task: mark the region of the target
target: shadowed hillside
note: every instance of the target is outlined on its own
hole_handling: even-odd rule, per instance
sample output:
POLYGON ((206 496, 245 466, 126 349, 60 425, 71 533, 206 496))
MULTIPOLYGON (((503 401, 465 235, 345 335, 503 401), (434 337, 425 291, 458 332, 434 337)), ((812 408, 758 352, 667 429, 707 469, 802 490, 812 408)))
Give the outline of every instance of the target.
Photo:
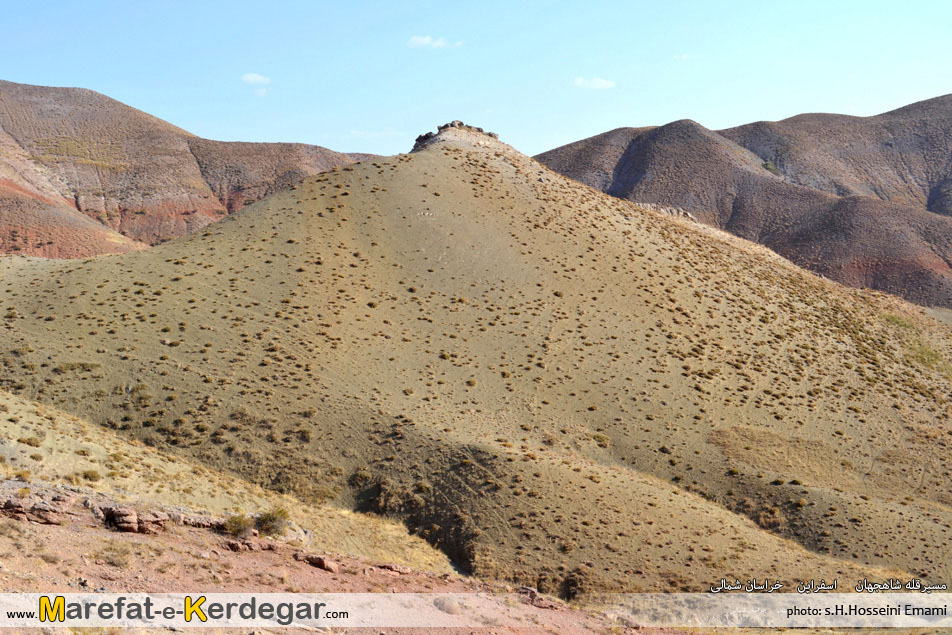
MULTIPOLYGON (((701 590, 722 577, 764 576, 781 580, 880 577, 890 572, 940 579, 949 575, 950 478, 950 330, 916 308, 890 296, 850 290, 805 272, 765 249, 708 227, 651 212, 564 178, 484 134, 450 127, 414 154, 367 161, 307 179, 191 236, 139 252, 82 262, 0 258, 1 317, 0 386, 202 465, 314 503, 323 501, 399 519, 472 574, 524 582, 567 597, 593 590, 701 590)), ((745 154, 732 167, 740 179, 758 169, 745 154)))
POLYGON ((233 211, 315 173, 353 162, 357 157, 303 144, 228 143, 204 140, 156 118, 97 93, 85 89, 40 87, 0 81, 0 248, 1 252, 60 257, 76 257, 130 251, 198 230, 233 211), (94 223, 81 223, 77 211, 94 223))
MULTIPOLYGON (((403 563, 418 569, 445 572, 452 570, 445 557, 420 540, 407 535, 400 525, 323 506, 314 506, 261 488, 193 462, 170 455, 63 412, 0 391, 0 477, 20 479, 22 487, 31 488, 53 483, 79 488, 72 491, 88 494, 94 491, 130 505, 188 508, 223 517, 233 514, 255 514, 278 506, 292 511, 293 520, 310 530, 302 544, 336 553, 403 563)), ((10 567, 6 566, 3 573, 10 575, 10 567)))
POLYGON ((888 291, 924 305, 952 307, 952 96, 943 96, 874 117, 854 117, 820 114, 802 115, 778 122, 760 122, 715 133, 688 119, 655 128, 623 128, 540 154, 537 158, 552 169, 615 196, 633 201, 682 207, 702 221, 763 244, 799 264, 845 284, 888 291))

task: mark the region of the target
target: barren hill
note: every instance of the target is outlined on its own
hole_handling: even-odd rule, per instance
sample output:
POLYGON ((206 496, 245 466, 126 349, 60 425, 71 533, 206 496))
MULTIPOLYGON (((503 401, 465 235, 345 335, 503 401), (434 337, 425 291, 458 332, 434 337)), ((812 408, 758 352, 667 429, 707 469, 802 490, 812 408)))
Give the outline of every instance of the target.
MULTIPOLYGON (((489 136, 451 127, 412 154, 367 161, 307 179, 199 232, 141 252, 85 261, 0 258, 1 387, 167 452, 313 504, 323 501, 400 520, 470 573, 536 585, 541 591, 571 597, 594 590, 703 590, 722 577, 766 576, 779 580, 880 578, 890 572, 946 579, 952 510, 950 492, 950 330, 916 307, 884 294, 850 290, 801 270, 768 250, 707 226, 658 214, 568 180, 489 136)), ((734 167, 738 174, 757 171, 746 158, 734 167)))
POLYGON ((952 307, 952 96, 944 96, 867 118, 820 114, 802 115, 778 122, 760 122, 715 133, 688 119, 655 128, 623 128, 543 153, 536 158, 551 168, 609 194, 637 202, 656 203, 684 208, 702 221, 763 244, 799 264, 845 284, 888 291, 924 305, 952 307))
POLYGON ((749 149, 765 161, 770 161, 788 181, 838 195, 871 197, 927 209, 937 214, 952 216, 952 94, 916 103, 875 117, 853 117, 840 115, 806 114, 778 122, 760 122, 722 131, 722 135, 749 149))
POLYGON ((250 203, 313 174, 354 161, 357 157, 303 144, 226 143, 202 139, 156 118, 97 93, 85 89, 41 87, 0 81, 0 252, 59 257, 76 257, 129 251, 192 232, 250 203))

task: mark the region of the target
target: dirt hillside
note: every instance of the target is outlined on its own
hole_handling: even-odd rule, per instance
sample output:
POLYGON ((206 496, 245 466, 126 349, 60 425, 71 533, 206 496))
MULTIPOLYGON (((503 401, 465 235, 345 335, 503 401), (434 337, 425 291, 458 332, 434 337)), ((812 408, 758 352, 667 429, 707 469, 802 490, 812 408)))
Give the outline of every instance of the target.
MULTIPOLYGON (((414 154, 367 161, 306 179, 192 235, 140 252, 83 261, 0 258, 0 386, 20 397, 47 404, 133 440, 301 500, 372 512, 402 522, 471 574, 537 586, 541 591, 571 598, 591 590, 701 590, 722 577, 758 575, 773 579, 881 577, 890 572, 948 579, 950 405, 950 329, 914 306, 882 294, 851 290, 806 272, 766 249, 697 223, 649 211, 562 177, 490 136, 451 127, 414 154)), ((735 169, 755 171, 746 158, 735 169)))
MULTIPOLYGON (((608 632, 609 619, 524 589, 490 584, 455 573, 445 556, 395 522, 320 505, 311 506, 160 451, 54 409, 0 392, 0 583, 5 592, 58 593, 179 593, 196 591, 276 593, 481 593, 490 606, 483 608, 487 627, 501 623, 568 633, 608 632)), ((422 633, 423 629, 384 629, 395 635, 422 633)), ((313 630, 278 628, 255 632, 309 632, 313 630)), ((245 633, 247 629, 219 629, 223 633, 245 633)), ((158 632, 162 629, 136 629, 135 633, 158 632)), ((508 627, 504 631, 518 633, 524 629, 508 627)))

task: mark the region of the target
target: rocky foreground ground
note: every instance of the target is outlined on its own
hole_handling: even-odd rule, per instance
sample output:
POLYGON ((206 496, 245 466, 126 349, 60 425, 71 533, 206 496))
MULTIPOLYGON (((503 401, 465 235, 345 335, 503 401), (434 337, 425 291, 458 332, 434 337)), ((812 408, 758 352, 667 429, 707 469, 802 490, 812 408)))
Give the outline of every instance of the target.
MULTIPOLYGON (((386 593, 468 593, 498 594, 500 611, 515 593, 538 621, 532 629, 488 628, 484 632, 617 632, 625 627, 538 593, 535 589, 492 584, 453 574, 416 571, 404 565, 315 552, 301 548, 314 536, 291 521, 281 535, 265 536, 254 530, 243 536, 230 535, 228 519, 180 507, 146 508, 123 504, 99 492, 83 487, 5 480, 0 487, 0 592, 114 593, 121 592, 187 592, 386 593)), ((407 629, 386 629, 390 632, 407 633, 407 629)))

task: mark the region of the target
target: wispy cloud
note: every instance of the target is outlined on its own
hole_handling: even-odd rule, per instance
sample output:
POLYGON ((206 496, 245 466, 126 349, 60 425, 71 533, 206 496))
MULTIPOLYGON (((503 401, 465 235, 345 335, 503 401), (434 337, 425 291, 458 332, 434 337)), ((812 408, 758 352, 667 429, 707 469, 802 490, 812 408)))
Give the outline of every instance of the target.
POLYGON ((575 77, 574 84, 576 87, 596 90, 610 89, 616 87, 616 82, 602 78, 596 77, 589 78, 579 77, 575 77))
POLYGON ((270 78, 257 73, 246 73, 241 76, 242 82, 252 85, 269 85, 271 82, 270 78))
POLYGON ((457 48, 463 45, 463 41, 458 41, 451 43, 444 37, 433 37, 429 35, 419 36, 421 35, 413 35, 408 41, 408 46, 412 48, 430 48, 434 49, 451 48, 457 48))
POLYGON ((255 87, 254 94, 258 96, 265 96, 271 91, 271 80, 270 78, 257 73, 246 73, 241 76, 242 82, 255 87))
POLYGON ((690 55, 686 53, 680 53, 682 54, 674 55, 672 59, 676 60, 677 61, 685 61, 689 59, 690 59, 690 55))

